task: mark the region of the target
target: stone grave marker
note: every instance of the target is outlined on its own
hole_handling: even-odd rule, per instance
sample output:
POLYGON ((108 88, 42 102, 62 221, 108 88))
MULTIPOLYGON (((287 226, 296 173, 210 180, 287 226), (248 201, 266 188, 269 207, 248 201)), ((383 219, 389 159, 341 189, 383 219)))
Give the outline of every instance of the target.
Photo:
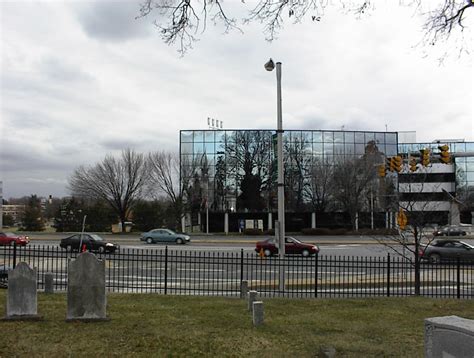
POLYGON ((264 322, 264 309, 263 302, 261 301, 254 301, 253 304, 253 325, 256 326, 262 325, 264 322))
POLYGON ((254 290, 250 290, 249 292, 248 290, 248 311, 252 312, 253 308, 253 302, 256 301, 258 292, 254 290))
POLYGON ((425 319, 425 358, 438 358, 453 357, 474 358, 474 320, 466 319, 456 316, 447 316, 443 317, 436 317, 425 319))
POLYGON ((69 261, 68 270, 67 309, 66 321, 100 321, 107 320, 106 313, 106 299, 105 276, 105 261, 97 259, 95 255, 89 252, 84 252, 77 256, 77 259, 69 261))
POLYGON ((243 280, 241 283, 240 290, 240 297, 241 299, 245 299, 247 297, 248 291, 248 282, 247 280, 243 280))
POLYGON ((49 272, 44 274, 44 292, 48 294, 50 294, 54 293, 54 284, 53 273, 49 272))
POLYGON ((42 318, 37 313, 37 273, 35 269, 31 269, 28 264, 24 262, 20 262, 15 269, 8 271, 8 288, 6 308, 6 320, 38 320, 42 318))

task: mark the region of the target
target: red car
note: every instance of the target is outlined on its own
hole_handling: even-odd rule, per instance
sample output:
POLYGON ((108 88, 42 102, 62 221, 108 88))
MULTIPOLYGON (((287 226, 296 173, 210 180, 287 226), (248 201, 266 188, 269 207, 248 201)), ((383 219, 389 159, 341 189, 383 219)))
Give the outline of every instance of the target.
POLYGON ((28 236, 22 236, 9 232, 0 232, 0 245, 14 245, 14 243, 19 246, 23 246, 27 245, 30 241, 28 236))
MULTIPOLYGON (((315 245, 309 244, 304 243, 292 237, 285 237, 285 254, 294 255, 302 255, 303 257, 307 257, 315 254, 319 252, 319 248, 315 245)), ((266 240, 257 242, 255 250, 258 254, 263 253, 266 257, 278 254, 278 249, 274 237, 266 240)))

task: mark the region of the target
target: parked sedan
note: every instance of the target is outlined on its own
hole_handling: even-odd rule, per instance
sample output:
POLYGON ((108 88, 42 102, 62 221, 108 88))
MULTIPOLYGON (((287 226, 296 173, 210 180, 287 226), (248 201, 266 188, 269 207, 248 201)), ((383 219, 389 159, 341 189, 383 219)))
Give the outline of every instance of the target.
POLYGON ((162 228, 158 229, 154 229, 148 232, 142 233, 140 239, 141 241, 145 241, 148 244, 159 242, 174 242, 177 244, 185 244, 190 242, 190 237, 184 234, 176 233, 174 231, 167 229, 162 228))
POLYGON ((22 236, 9 232, 0 232, 0 245, 14 245, 15 243, 19 246, 23 246, 27 245, 30 241, 28 236, 22 236))
MULTIPOLYGON (((292 237, 285 237, 285 254, 294 255, 302 255, 303 257, 307 257, 315 254, 319 252, 319 248, 315 245, 304 243, 292 237)), ((278 254, 278 246, 274 238, 269 238, 269 239, 262 241, 257 242, 255 250, 258 254, 263 253, 266 257, 278 254)))
POLYGON ((474 262, 474 246, 458 240, 437 240, 430 244, 425 246, 421 247, 420 252, 420 256, 422 260, 427 260, 431 263, 439 263, 443 261, 456 261, 458 257, 463 261, 470 261, 474 262))
POLYGON ((438 230, 433 233, 434 236, 449 236, 451 237, 456 236, 466 236, 466 232, 463 228, 456 226, 447 226, 438 230))
POLYGON ((69 251, 75 250, 76 251, 80 250, 81 240, 82 235, 82 245, 89 251, 93 251, 101 253, 112 253, 119 250, 119 245, 105 241, 103 238, 95 234, 86 233, 82 234, 75 234, 66 238, 62 239, 60 242, 60 247, 66 249, 69 251))

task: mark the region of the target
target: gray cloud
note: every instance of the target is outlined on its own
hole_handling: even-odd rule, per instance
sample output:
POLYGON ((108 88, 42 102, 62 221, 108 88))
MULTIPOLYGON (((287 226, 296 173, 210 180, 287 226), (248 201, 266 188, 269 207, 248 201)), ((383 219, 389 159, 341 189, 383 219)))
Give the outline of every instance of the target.
POLYGON ((101 1, 97 2, 89 2, 81 4, 77 9, 78 20, 86 34, 91 37, 100 40, 115 42, 119 42, 137 38, 142 38, 151 34, 153 30, 146 19, 135 19, 139 13, 140 5, 140 1, 131 1, 127 2, 119 1, 101 1))

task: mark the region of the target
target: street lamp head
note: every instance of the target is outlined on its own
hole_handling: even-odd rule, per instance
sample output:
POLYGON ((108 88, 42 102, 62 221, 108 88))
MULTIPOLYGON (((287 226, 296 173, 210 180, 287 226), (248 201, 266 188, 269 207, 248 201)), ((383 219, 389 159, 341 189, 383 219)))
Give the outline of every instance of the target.
POLYGON ((272 71, 275 67, 275 65, 272 59, 270 57, 270 59, 267 63, 266 62, 264 66, 267 71, 272 71))

